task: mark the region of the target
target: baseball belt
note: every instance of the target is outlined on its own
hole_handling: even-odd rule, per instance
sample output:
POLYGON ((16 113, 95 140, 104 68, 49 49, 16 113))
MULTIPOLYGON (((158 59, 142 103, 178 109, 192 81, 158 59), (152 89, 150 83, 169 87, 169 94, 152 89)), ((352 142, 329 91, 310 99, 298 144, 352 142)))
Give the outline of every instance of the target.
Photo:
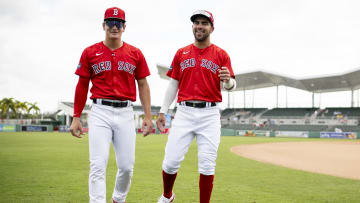
POLYGON ((180 105, 192 107, 197 108, 203 108, 216 106, 216 102, 195 102, 183 101, 179 103, 180 105))
POLYGON ((128 107, 132 105, 132 102, 130 101, 121 101, 111 100, 107 100, 95 98, 94 100, 93 98, 93 102, 96 104, 99 104, 113 107, 117 108, 121 108, 128 107))

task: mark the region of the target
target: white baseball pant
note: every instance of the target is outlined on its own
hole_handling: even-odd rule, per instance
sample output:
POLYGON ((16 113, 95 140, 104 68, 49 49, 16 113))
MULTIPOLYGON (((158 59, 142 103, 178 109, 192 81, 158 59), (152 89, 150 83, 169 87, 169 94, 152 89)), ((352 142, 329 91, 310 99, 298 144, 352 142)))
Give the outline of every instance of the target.
POLYGON ((195 136, 198 147, 198 172, 205 175, 214 175, 215 171, 217 152, 220 142, 221 128, 219 107, 197 108, 179 105, 170 130, 165 150, 165 156, 163 161, 162 168, 166 173, 171 174, 177 173, 181 163, 184 159, 184 157, 192 141, 195 136))
POLYGON ((106 169, 108 161, 110 145, 112 141, 116 157, 116 161, 118 170, 116 175, 115 186, 112 198, 116 201, 120 203, 124 202, 128 193, 129 192, 135 159, 135 147, 136 135, 133 107, 117 108, 97 104, 93 104, 90 114, 89 121, 89 148, 90 162, 89 185, 89 193, 90 203, 106 203, 106 169))

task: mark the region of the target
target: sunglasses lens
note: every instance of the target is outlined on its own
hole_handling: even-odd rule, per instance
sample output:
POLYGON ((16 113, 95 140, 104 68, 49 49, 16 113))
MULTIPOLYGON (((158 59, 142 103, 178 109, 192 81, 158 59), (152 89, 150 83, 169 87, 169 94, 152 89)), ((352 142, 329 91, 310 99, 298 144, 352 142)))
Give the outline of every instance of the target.
POLYGON ((124 23, 120 21, 116 21, 118 22, 117 28, 119 29, 124 27, 124 23))
POLYGON ((110 21, 106 21, 106 25, 107 25, 111 28, 113 28, 113 26, 116 26, 118 30, 119 29, 123 27, 124 27, 124 23, 120 21, 114 20, 108 20, 110 21))

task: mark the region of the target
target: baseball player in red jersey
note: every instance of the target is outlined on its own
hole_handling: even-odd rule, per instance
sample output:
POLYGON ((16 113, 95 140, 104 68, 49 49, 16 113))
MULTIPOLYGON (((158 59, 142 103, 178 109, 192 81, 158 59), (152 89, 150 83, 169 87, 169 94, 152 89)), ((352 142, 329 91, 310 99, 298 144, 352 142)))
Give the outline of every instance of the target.
POLYGON ((192 28, 195 39, 194 43, 178 50, 172 62, 170 69, 166 74, 171 78, 157 122, 157 127, 162 131, 165 124, 165 114, 176 96, 178 93, 178 108, 170 130, 165 150, 165 155, 162 166, 163 186, 164 191, 161 197, 159 198, 158 203, 174 202, 175 196, 172 190, 178 170, 193 139, 195 138, 198 146, 198 168, 200 175, 199 181, 200 197, 200 203, 209 203, 212 192, 218 146, 220 142, 220 132, 221 127, 218 103, 222 101, 221 88, 231 90, 235 88, 236 84, 229 56, 225 51, 210 42, 210 35, 214 30, 214 18, 210 12, 203 10, 198 10, 190 17, 193 24, 192 28))
POLYGON ((132 176, 135 158, 135 144, 136 136, 134 114, 132 104, 136 99, 136 87, 135 80, 138 84, 139 95, 145 114, 142 127, 144 132, 144 136, 148 135, 152 129, 150 95, 150 90, 146 78, 150 73, 145 59, 142 53, 139 49, 124 42, 121 38, 126 26, 125 21, 125 15, 124 11, 116 7, 106 9, 103 25, 105 33, 105 40, 88 47, 83 51, 79 64, 75 73, 80 77, 76 87, 75 96, 73 120, 70 129, 73 136, 80 138, 83 133, 82 127, 80 121, 80 116, 86 102, 88 89, 90 79, 92 83, 91 94, 91 98, 93 102, 88 122, 89 126, 89 148, 90 162, 89 185, 89 198, 91 203, 106 203, 106 168, 109 154, 110 144, 112 141, 114 148, 118 170, 116 176, 115 186, 112 197, 113 202, 124 203, 129 190, 132 176))

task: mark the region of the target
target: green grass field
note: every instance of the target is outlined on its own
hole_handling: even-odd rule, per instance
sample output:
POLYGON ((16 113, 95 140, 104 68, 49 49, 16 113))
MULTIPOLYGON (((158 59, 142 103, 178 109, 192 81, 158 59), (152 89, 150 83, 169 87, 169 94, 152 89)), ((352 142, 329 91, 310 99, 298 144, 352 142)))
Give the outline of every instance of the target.
MULTIPOLYGON (((0 202, 8 203, 13 202, 32 202, 36 203, 47 202, 88 202, 88 137, 81 139, 74 138, 68 133, 19 133, 0 133, 0 202)), ((230 147, 243 144, 266 142, 298 141, 315 141, 321 139, 271 138, 239 137, 222 137, 218 155, 216 173, 212 198, 212 203, 298 203, 323 202, 330 203, 360 202, 360 181, 347 179, 300 171, 258 162, 240 157, 230 152, 230 147)), ((127 199, 127 203, 155 203, 162 192, 161 167, 167 136, 161 135, 151 135, 145 138, 138 134, 136 150, 136 161, 131 189, 127 199)), ((174 188, 177 203, 189 203, 198 202, 197 146, 193 143, 180 169, 174 188)), ((114 183, 116 170, 114 154, 112 150, 109 160, 107 174, 107 196, 110 203, 114 183)))

